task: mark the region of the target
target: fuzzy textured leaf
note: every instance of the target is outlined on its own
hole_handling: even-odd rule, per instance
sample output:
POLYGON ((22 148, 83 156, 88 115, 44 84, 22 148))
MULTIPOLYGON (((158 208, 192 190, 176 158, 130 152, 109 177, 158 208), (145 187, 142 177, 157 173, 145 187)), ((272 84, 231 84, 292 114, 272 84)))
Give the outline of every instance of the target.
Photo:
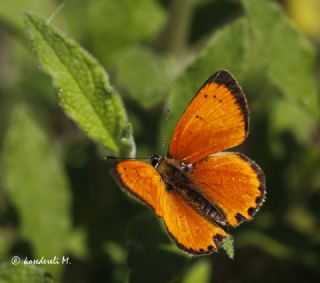
POLYGON ((234 258, 234 240, 233 236, 229 234, 223 241, 221 247, 222 245, 222 247, 225 251, 229 258, 232 259, 234 258))
MULTIPOLYGON (((121 141, 125 130, 128 126, 127 116, 120 97, 111 86, 107 74, 94 58, 74 42, 47 24, 41 19, 33 15, 26 14, 26 23, 27 31, 32 43, 34 50, 38 57, 42 67, 52 78, 57 89, 61 105, 66 113, 92 138, 103 145, 109 152, 116 155, 120 154, 122 145, 121 141)), ((132 143, 128 155, 132 155, 134 147, 134 143, 132 143)))

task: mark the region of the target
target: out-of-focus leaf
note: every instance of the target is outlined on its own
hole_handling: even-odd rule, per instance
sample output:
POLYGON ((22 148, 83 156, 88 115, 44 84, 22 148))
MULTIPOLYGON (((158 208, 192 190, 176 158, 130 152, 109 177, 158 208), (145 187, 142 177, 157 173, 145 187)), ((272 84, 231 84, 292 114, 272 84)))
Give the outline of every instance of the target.
MULTIPOLYGON (((33 15, 28 14, 26 17, 26 27, 34 49, 44 70, 51 76, 57 89, 61 105, 65 111, 90 137, 99 142, 111 153, 117 155, 122 151, 122 138, 127 136, 128 123, 126 113, 121 101, 120 97, 111 86, 107 74, 94 58, 81 48, 76 43, 48 25, 41 19, 33 15)), ((132 145, 126 156, 132 155, 134 146, 133 139, 131 139, 132 145)))
POLYGON ((123 247, 117 243, 113 241, 107 241, 107 242, 103 244, 103 248, 106 253, 113 264, 113 273, 112 277, 114 282, 128 283, 129 281, 129 276, 130 272, 127 266, 126 259, 127 261, 127 250, 123 247))
POLYGON ((54 12, 53 6, 54 6, 51 0, 43 0, 39 1, 29 0, 17 0, 13 1, 7 0, 1 0, 0 18, 10 26, 14 28, 19 30, 23 30, 23 14, 27 11, 33 12, 45 18, 50 16, 54 12))
MULTIPOLYGON (((274 99, 271 110, 270 121, 270 126, 271 134, 277 135, 285 131, 289 131, 293 133, 295 137, 300 144, 304 144, 308 143, 309 138, 313 132, 316 122, 314 118, 306 112, 294 102, 285 98, 277 98, 279 99, 274 99)), ((276 142, 276 140, 273 141, 276 142)))
POLYGON ((265 234, 255 231, 248 231, 240 234, 237 238, 237 242, 241 245, 253 245, 258 247, 276 258, 288 260, 292 259, 301 261, 309 265, 314 266, 319 266, 320 262, 318 255, 316 250, 314 251, 308 249, 298 248, 288 244, 284 242, 280 242, 280 241, 265 234))
POLYGON ((131 48, 121 53, 116 63, 117 75, 118 82, 131 96, 136 101, 145 108, 149 108, 154 106, 163 100, 168 93, 169 83, 169 79, 163 64, 152 52, 146 49, 138 48, 131 48))
POLYGON ((299 206, 295 206, 288 210, 286 217, 287 222, 295 229, 307 235, 308 234, 311 236, 316 236, 317 228, 317 220, 315 216, 306 208, 308 207, 299 206))
POLYGON ((34 265, 25 265, 22 263, 16 266, 15 265, 6 263, 7 264, 0 264, 0 283, 52 283, 57 282, 52 279, 51 275, 41 268, 34 265))
POLYGON ((104 249, 114 263, 119 265, 120 264, 124 264, 127 256, 126 251, 118 244, 115 242, 109 241, 104 244, 104 249))
MULTIPOLYGON (((26 239, 30 241, 33 247, 34 256, 38 258, 44 257, 49 259, 55 256, 61 256, 65 248, 65 240, 70 231, 70 195, 68 182, 63 169, 56 157, 56 154, 48 138, 30 116, 29 112, 25 106, 19 105, 13 111, 5 141, 4 154, 5 185, 9 198, 19 213, 21 234, 26 239)), ((54 271, 62 267, 59 265, 49 265, 48 269, 54 271)))
POLYGON ((129 282, 133 283, 148 282, 160 283, 165 282, 170 282, 177 278, 183 270, 187 262, 186 254, 175 253, 162 247, 168 243, 168 235, 161 231, 161 227, 159 224, 159 220, 152 215, 142 215, 136 218, 131 225, 128 235, 128 266, 130 273, 129 282), (161 262, 161 268, 151 259, 156 258, 156 262, 161 262))
POLYGON ((99 0, 97 1, 91 1, 90 6, 88 8, 88 19, 87 23, 89 36, 91 40, 95 54, 99 54, 99 57, 103 58, 103 62, 107 64, 114 63, 114 59, 118 57, 116 55, 129 45, 148 40, 155 36, 160 30, 165 22, 165 13, 163 9, 156 0, 138 0, 133 2, 130 0, 125 0, 111 1, 99 0))
POLYGON ((195 283, 193 282, 202 283, 208 283, 210 282, 211 274, 211 265, 210 261, 206 260, 202 260, 196 261, 187 271, 183 278, 182 283, 195 283))
POLYGON ((241 245, 254 245, 259 247, 276 257, 283 258, 289 258, 295 256, 295 250, 288 246, 268 236, 256 231, 248 231, 240 234, 237 238, 237 242, 241 245))
POLYGON ((168 125, 163 125, 168 122, 163 121, 162 132, 164 128, 168 127, 167 133, 172 132, 179 118, 199 88, 207 79, 211 75, 220 69, 226 69, 232 72, 237 78, 240 74, 242 69, 244 56, 245 38, 247 22, 243 20, 239 20, 220 30, 211 37, 208 42, 199 55, 190 65, 177 81, 174 85, 169 97, 169 103, 171 106, 172 111, 169 118, 168 125))
POLYGON ((315 49, 293 28, 288 19, 278 5, 272 1, 241 0, 248 16, 250 28, 250 35, 248 55, 251 59, 252 65, 260 65, 270 79, 281 91, 288 99, 295 103, 308 115, 312 118, 318 117, 318 103, 317 90, 314 75, 315 49))
POLYGON ((78 258, 83 259, 87 257, 88 253, 87 247, 86 244, 86 231, 83 229, 77 228, 79 229, 74 230, 69 234, 67 239, 65 240, 65 244, 67 252, 78 258))

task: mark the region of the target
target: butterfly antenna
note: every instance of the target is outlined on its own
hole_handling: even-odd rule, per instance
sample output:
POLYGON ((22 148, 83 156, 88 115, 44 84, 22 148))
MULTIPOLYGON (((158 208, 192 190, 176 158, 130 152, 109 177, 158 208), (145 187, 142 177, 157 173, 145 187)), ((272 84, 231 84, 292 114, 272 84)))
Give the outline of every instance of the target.
POLYGON ((168 125, 169 115, 171 111, 171 106, 169 103, 165 108, 165 114, 164 112, 165 116, 164 127, 162 139, 162 157, 165 153, 165 147, 167 135, 168 129, 168 125))
POLYGON ((59 12, 63 9, 65 5, 68 1, 69 0, 66 0, 62 2, 51 15, 46 21, 47 24, 50 24, 59 12))

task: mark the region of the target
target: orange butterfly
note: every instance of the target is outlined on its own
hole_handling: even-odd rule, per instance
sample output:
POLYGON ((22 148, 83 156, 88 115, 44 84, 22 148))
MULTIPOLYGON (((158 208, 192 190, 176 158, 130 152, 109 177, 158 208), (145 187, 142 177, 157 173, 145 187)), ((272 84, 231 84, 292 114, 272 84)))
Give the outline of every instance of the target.
POLYGON ((189 253, 197 255, 206 255, 217 251, 221 242, 227 235, 224 226, 236 227, 243 222, 251 220, 264 202, 266 193, 264 173, 256 163, 244 155, 236 152, 219 152, 241 144, 248 135, 248 108, 245 95, 235 79, 230 73, 224 70, 220 70, 211 76, 200 89, 188 106, 175 128, 171 139, 167 156, 151 155, 151 164, 136 160, 126 160, 116 164, 113 174, 120 185, 128 192, 148 206, 163 220, 169 234, 178 246, 189 253))

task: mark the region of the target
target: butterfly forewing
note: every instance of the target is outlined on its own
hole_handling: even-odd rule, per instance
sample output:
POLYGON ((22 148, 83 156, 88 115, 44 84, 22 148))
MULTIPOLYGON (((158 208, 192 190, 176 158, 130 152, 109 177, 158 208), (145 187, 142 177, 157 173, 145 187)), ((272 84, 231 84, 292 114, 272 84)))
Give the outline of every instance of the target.
POLYGON ((174 131, 170 142, 168 155, 173 158, 187 163, 193 163, 202 159, 209 155, 238 145, 243 142, 247 135, 248 129, 248 109, 246 99, 241 88, 230 73, 222 70, 214 74, 205 82, 189 105, 179 121, 174 131))

